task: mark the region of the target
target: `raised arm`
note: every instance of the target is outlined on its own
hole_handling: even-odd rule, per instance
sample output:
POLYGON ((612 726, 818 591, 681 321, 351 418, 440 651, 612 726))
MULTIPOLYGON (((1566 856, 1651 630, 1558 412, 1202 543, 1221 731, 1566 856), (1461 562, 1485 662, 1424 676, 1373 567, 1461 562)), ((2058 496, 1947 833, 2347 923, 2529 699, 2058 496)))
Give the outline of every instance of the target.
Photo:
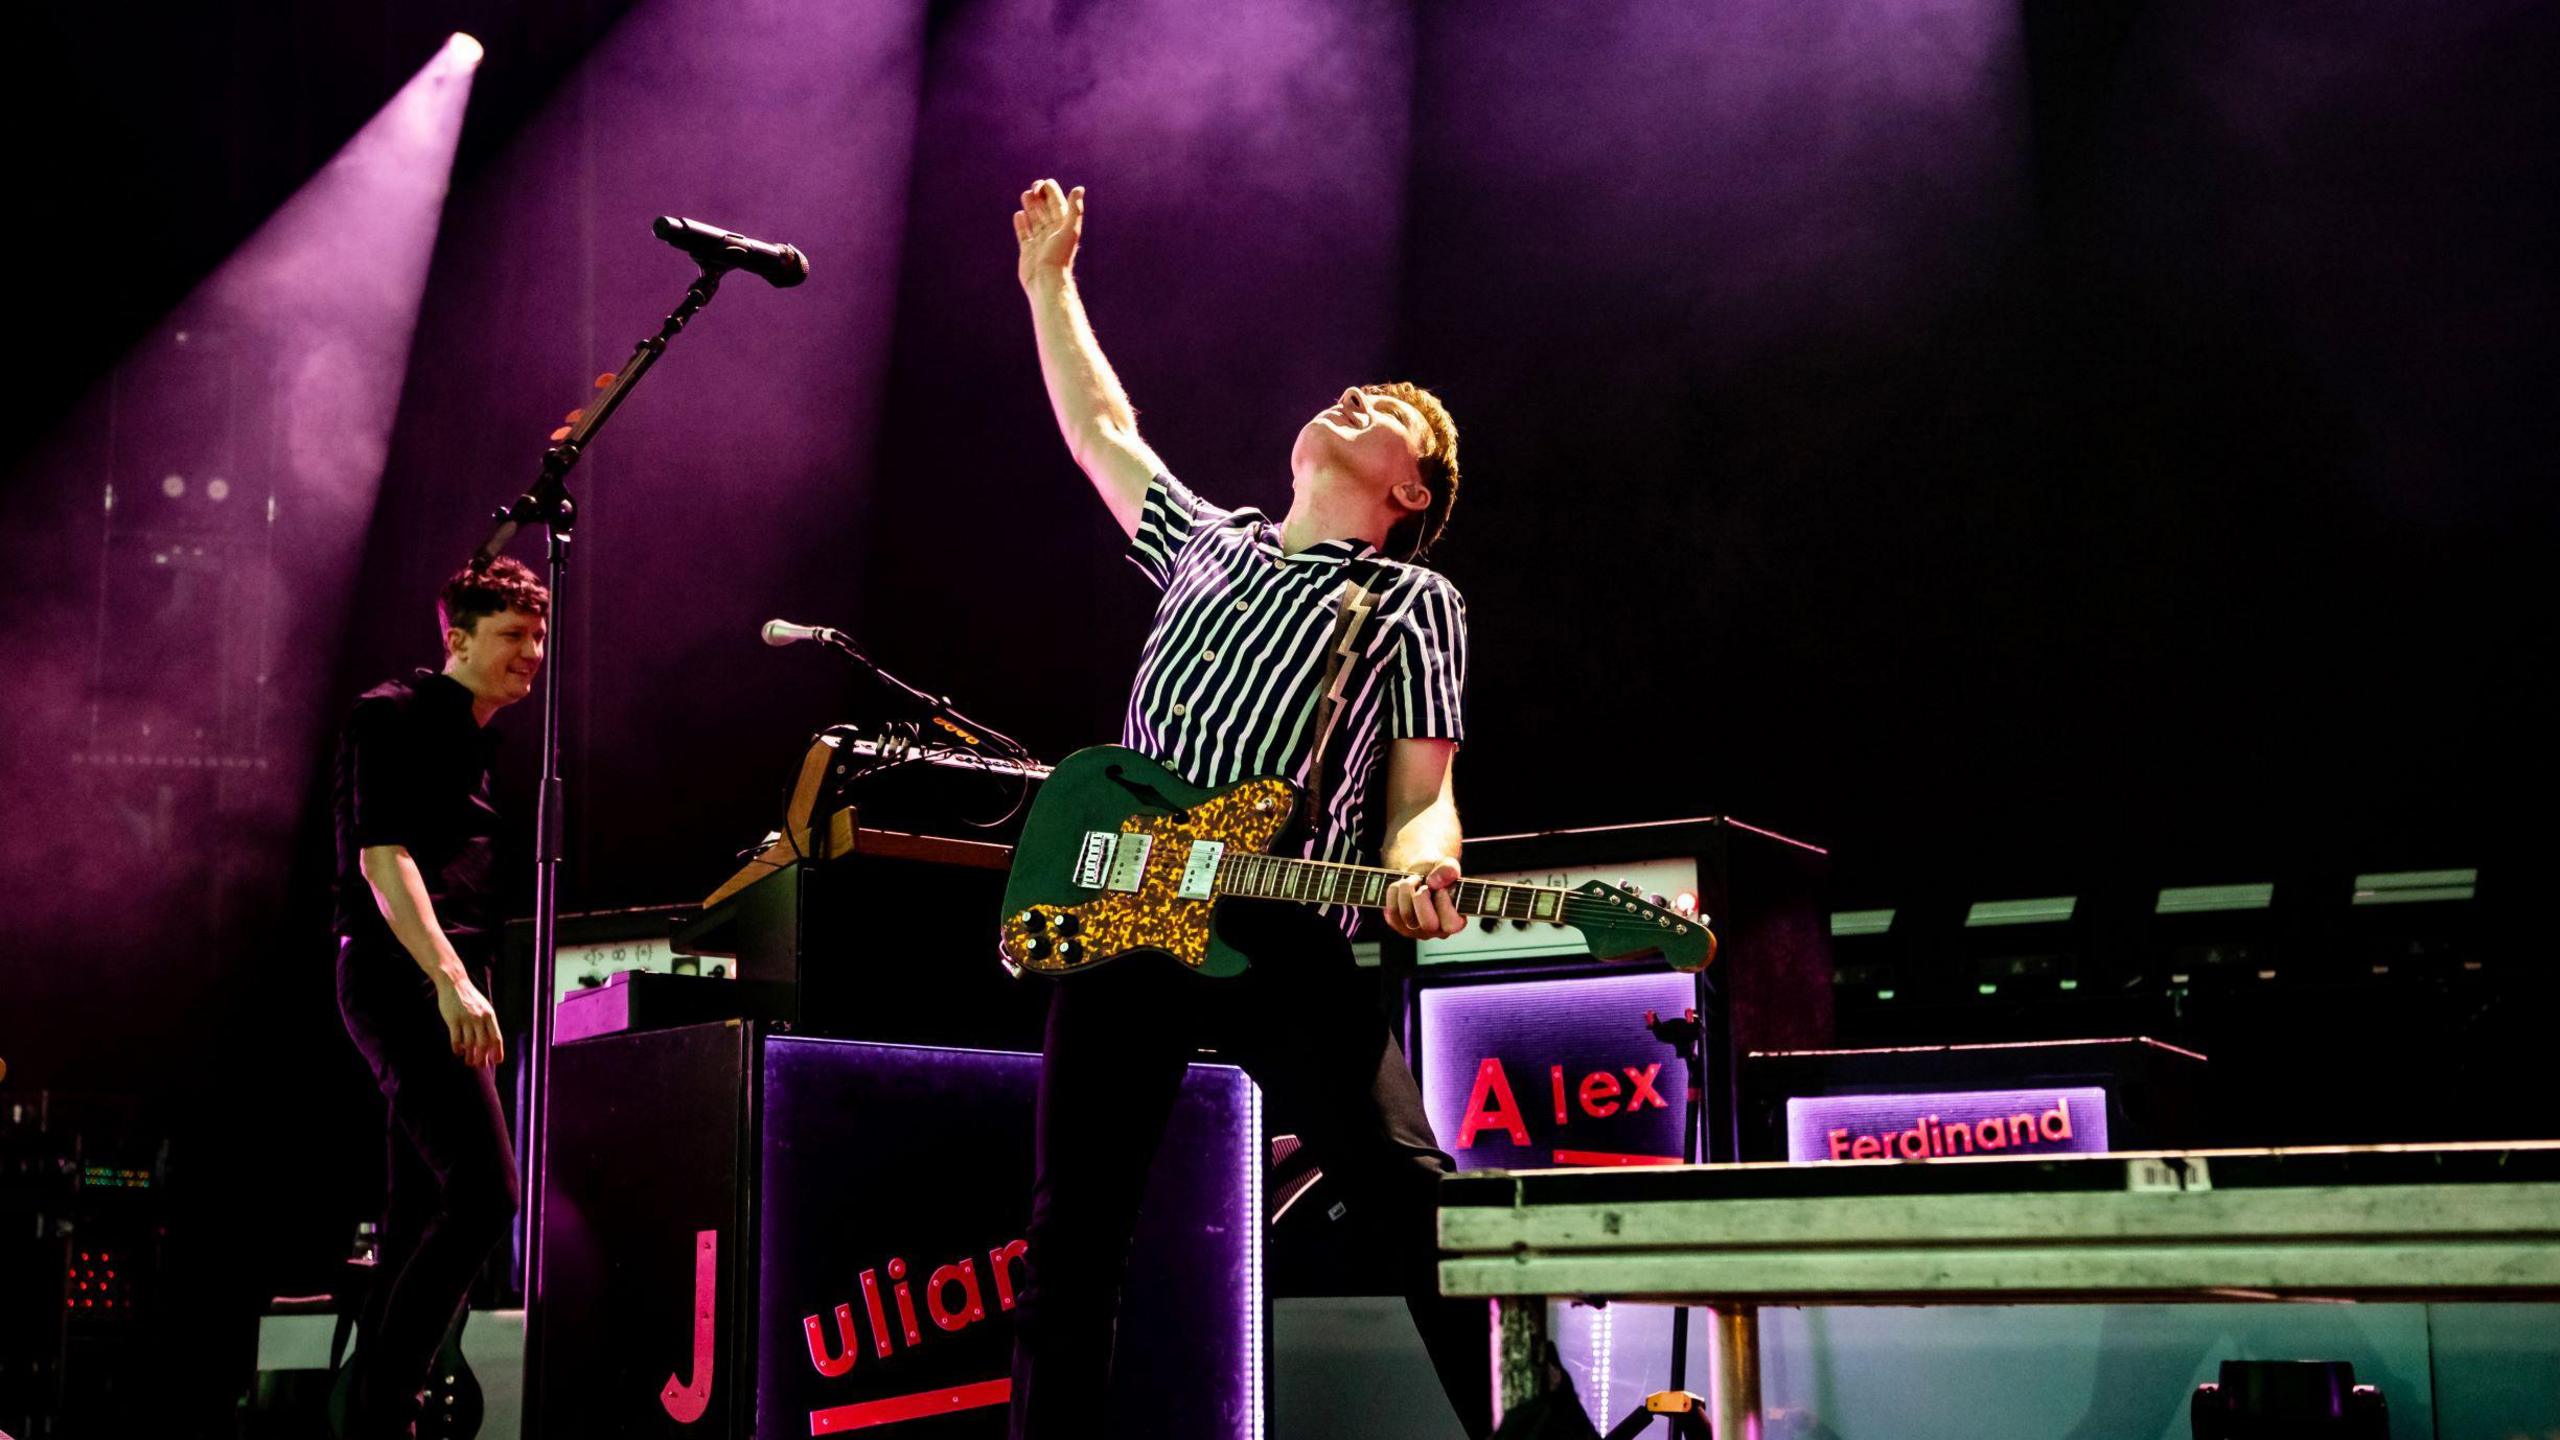
POLYGON ((1164 467, 1138 434, 1135 413, 1098 344, 1076 288, 1072 269, 1085 213, 1084 188, 1062 193, 1055 180, 1045 178, 1023 193, 1013 223, 1019 246, 1018 277, 1031 307, 1042 372, 1056 422, 1071 453, 1125 533, 1135 536, 1150 481, 1164 467))

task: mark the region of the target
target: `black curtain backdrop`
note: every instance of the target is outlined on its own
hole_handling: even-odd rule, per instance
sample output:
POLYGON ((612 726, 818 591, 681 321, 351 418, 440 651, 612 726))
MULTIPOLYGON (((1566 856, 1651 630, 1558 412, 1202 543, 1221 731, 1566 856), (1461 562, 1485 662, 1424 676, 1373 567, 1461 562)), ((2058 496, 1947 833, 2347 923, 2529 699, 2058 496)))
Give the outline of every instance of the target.
MULTIPOLYGON (((1294 429, 1348 382, 1409 377, 1441 392, 1462 426, 1466 487, 1441 559, 1468 597, 1475 640, 1460 805, 1476 833, 1727 812, 1832 846, 1844 903, 2017 896, 2128 874, 2173 883, 2504 861, 2534 854, 2551 790, 2555 113, 2560 7, 2495 0, 2399 7, 1631 0, 1592 5, 1008 0, 844 6, 692 0, 254 5, 221 0, 153 15, 57 4, 18 20, 34 82, 1 96, 22 163, 8 234, 18 348, 0 445, 34 456, 107 373, 459 27, 486 43, 372 528, 304 541, 361 548, 343 645, 280 656, 353 692, 434 655, 431 592, 535 469, 546 432, 679 296, 690 270, 645 233, 654 214, 689 214, 806 248, 814 276, 787 295, 733 279, 592 454, 571 614, 571 910, 697 899, 774 819, 803 736, 874 699, 817 654, 755 643, 770 615, 851 629, 885 662, 1054 755, 1113 736, 1151 599, 1050 426, 1005 217, 1038 176, 1090 187, 1084 295, 1157 449, 1212 498, 1284 509, 1294 429)), ((11 939, 1 1006, 11 1081, 164 1096, 288 1185, 257 1225, 285 1272, 334 1255, 368 1181, 370 1101, 327 998, 325 734, 274 756, 308 820, 212 921, 185 879, 226 837, 203 829, 126 872, 132 903, 11 939)), ((37 466, 10 481, 11 543, 75 589, 98 520, 37 466)), ((505 715, 504 804, 529 817, 535 714, 505 715)), ((42 776, 65 739, 13 723, 13 774, 42 776)))

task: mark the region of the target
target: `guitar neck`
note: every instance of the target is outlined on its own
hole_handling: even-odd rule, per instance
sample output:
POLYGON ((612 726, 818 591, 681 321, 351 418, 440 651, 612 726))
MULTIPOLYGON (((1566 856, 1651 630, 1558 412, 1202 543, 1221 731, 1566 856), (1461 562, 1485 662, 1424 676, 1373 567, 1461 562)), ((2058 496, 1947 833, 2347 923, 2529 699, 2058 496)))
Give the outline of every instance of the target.
MULTIPOLYGON (((1387 890, 1408 874, 1394 870, 1259 854, 1229 855, 1219 862, 1218 894, 1382 909, 1387 890)), ((1565 913, 1566 890, 1518 883, 1463 879, 1447 892, 1459 913, 1472 917, 1561 922, 1565 913)))

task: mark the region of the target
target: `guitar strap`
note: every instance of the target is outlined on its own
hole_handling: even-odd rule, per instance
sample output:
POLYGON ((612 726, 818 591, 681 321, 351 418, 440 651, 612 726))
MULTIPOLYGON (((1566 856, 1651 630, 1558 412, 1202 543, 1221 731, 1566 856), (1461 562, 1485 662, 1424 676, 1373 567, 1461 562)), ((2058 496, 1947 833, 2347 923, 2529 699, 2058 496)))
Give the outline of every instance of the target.
POLYGON ((1314 721, 1315 739, 1307 770, 1308 814, 1312 833, 1320 833, 1328 788, 1326 762, 1327 752, 1360 634, 1377 600, 1370 586, 1369 568, 1363 563, 1354 563, 1342 589, 1340 606, 1328 650, 1314 721))

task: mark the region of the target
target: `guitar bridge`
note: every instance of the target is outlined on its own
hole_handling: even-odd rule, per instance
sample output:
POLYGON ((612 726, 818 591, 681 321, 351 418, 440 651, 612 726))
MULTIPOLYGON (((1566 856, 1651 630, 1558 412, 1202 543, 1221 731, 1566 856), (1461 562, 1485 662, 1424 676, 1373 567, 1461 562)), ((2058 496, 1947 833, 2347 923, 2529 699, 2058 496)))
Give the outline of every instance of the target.
POLYGON ((1085 834, 1074 873, 1074 882, 1079 888, 1097 890, 1102 888, 1106 875, 1115 837, 1111 832, 1089 832, 1085 834))
POLYGON ((1075 866, 1075 883, 1082 888, 1135 893, 1141 888, 1154 837, 1145 833, 1087 831, 1075 866))
POLYGON ((1225 846, 1223 842, 1204 840, 1193 840, 1177 892, 1180 899, 1204 900, 1213 898, 1218 870, 1225 846))

